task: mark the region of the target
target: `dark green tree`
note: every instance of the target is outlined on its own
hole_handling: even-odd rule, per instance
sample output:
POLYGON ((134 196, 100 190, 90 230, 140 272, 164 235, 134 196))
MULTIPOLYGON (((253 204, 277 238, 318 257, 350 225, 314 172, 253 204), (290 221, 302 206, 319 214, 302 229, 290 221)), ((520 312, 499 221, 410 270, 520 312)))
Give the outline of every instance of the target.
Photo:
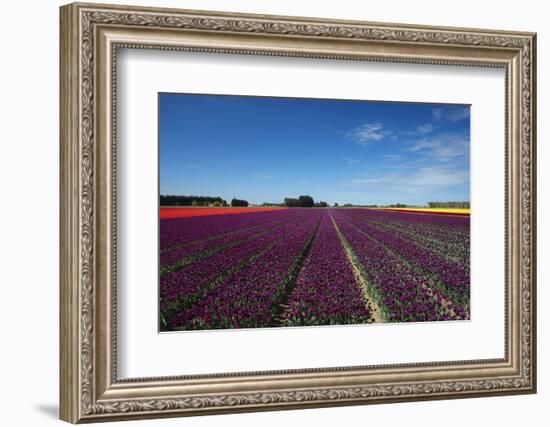
POLYGON ((307 195, 300 195, 298 199, 298 207, 312 207, 315 205, 314 200, 311 196, 307 195))
POLYGON ((289 207, 298 207, 298 199, 294 198, 285 198, 284 201, 284 206, 289 207))
POLYGON ((231 206, 234 207, 247 207, 248 205, 248 201, 234 198, 231 201, 231 206))

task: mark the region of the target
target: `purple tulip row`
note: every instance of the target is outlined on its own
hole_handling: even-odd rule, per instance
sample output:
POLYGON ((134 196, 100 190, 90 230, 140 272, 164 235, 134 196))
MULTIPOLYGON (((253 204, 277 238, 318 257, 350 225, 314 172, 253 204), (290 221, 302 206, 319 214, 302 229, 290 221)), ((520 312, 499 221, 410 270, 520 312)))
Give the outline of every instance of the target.
POLYGON ((441 227, 446 230, 450 230, 458 232, 469 232, 470 218, 466 216, 441 215, 394 211, 375 210, 367 209, 349 209, 348 212, 360 213, 365 216, 382 219, 386 221, 401 221, 408 224, 414 224, 421 225, 426 224, 432 227, 441 227))
POLYGON ((178 247, 196 241, 214 237, 219 237, 226 233, 231 233, 245 228, 252 227, 264 224, 274 220, 288 218, 289 214, 286 210, 276 211, 235 214, 182 218, 160 219, 160 245, 161 251, 165 251, 174 246, 178 247))
POLYGON ((457 263, 469 273, 470 269, 470 251, 469 238, 459 238, 455 235, 450 233, 444 237, 443 233, 439 233, 438 239, 429 233, 430 226, 426 224, 418 229, 404 225, 400 227, 393 222, 384 222, 377 220, 366 220, 376 227, 380 228, 385 231, 392 232, 402 238, 411 240, 414 243, 434 252, 438 255, 444 258, 457 263))
POLYGON ((204 297, 189 309, 176 314, 170 325, 172 329, 186 330, 195 329, 254 328, 260 327, 280 326, 281 305, 290 289, 295 275, 299 269, 300 263, 313 239, 321 215, 319 211, 311 213, 307 221, 286 235, 284 239, 279 240, 260 256, 241 270, 229 276, 223 281, 206 293, 204 297))
MULTIPOLYGON (((171 245, 160 250, 161 260, 162 257, 173 256, 172 254, 187 250, 188 251, 194 251, 195 246, 199 247, 202 245, 206 245, 213 244, 211 245, 222 244, 220 242, 233 240, 238 235, 244 232, 252 232, 282 221, 290 218, 279 218, 275 220, 272 219, 258 224, 253 223, 249 225, 238 228, 233 227, 231 230, 220 233, 195 240, 186 241, 184 240, 179 243, 171 245)), ((164 228, 164 224, 166 220, 161 220, 160 226, 161 230, 164 228)), ((199 237, 198 233, 195 237, 199 237)))
POLYGON ((381 215, 371 214, 361 214, 366 218, 368 218, 384 224, 390 225, 394 228, 402 230, 406 232, 414 232, 433 239, 445 241, 449 239, 468 246, 470 241, 470 221, 469 217, 458 217, 458 221, 454 225, 450 224, 446 225, 426 221, 422 222, 408 220, 398 215, 389 215, 387 212, 385 217, 383 211, 381 215))
POLYGON ((371 315, 370 308, 364 299, 359 285, 355 280, 350 263, 334 226, 328 210, 323 216, 316 237, 306 258, 303 267, 298 276, 295 289, 288 302, 288 307, 285 315, 288 326, 323 325, 333 325, 366 323, 371 321, 371 315))
POLYGON ((161 253, 160 258, 161 275, 180 269, 180 267, 186 264, 191 260, 208 256, 221 251, 235 246, 253 238, 269 230, 273 229, 290 220, 292 217, 264 223, 261 226, 249 227, 230 233, 225 234, 218 238, 214 239, 204 239, 197 242, 196 244, 183 246, 167 253, 161 253))
POLYGON ((364 218, 380 222, 386 224, 390 224, 394 227, 417 231, 421 234, 438 239, 445 239, 451 236, 455 239, 462 240, 469 240, 470 232, 470 219, 466 216, 451 216, 428 214, 408 213, 391 211, 356 209, 350 209, 345 212, 351 215, 359 215, 364 218))
POLYGON ((342 233, 353 249, 369 284, 369 295, 379 307, 383 318, 388 321, 394 322, 450 320, 460 318, 467 318, 467 313, 459 306, 450 306, 447 310, 443 305, 447 300, 438 288, 432 289, 426 286, 426 279, 407 265, 404 261, 389 251, 386 246, 375 240, 368 237, 350 222, 346 215, 335 211, 334 217, 342 233))
POLYGON ((435 287, 447 294, 456 303, 468 308, 470 292, 470 272, 458 264, 442 257, 431 251, 414 243, 410 239, 406 239, 394 233, 381 230, 358 216, 346 212, 341 216, 351 222, 358 230, 374 239, 403 259, 414 269, 422 274, 430 287, 435 287))
MULTIPOLYGON (((407 221, 399 218, 399 213, 392 215, 388 212, 366 211, 356 210, 352 212, 351 209, 348 213, 350 217, 369 223, 377 228, 397 235, 406 240, 432 251, 446 259, 457 263, 467 271, 469 272, 470 264, 470 248, 469 227, 459 230, 455 227, 438 225, 426 222, 420 223, 411 221, 407 221)), ((462 224, 469 224, 469 218, 459 218, 462 224)))
POLYGON ((186 309, 204 297, 206 291, 222 282, 226 277, 242 268, 260 256, 278 241, 286 238, 289 233, 302 226, 308 218, 307 214, 297 215, 281 226, 256 236, 256 237, 241 244, 190 264, 177 271, 165 275, 160 278, 160 301, 161 317, 167 324, 176 312, 186 309))
POLYGON ((460 226, 449 226, 426 222, 421 222, 405 221, 400 219, 392 221, 390 218, 384 219, 384 221, 391 224, 396 227, 406 230, 414 231, 435 239, 443 240, 449 238, 465 243, 469 243, 470 235, 470 222, 469 218, 460 218, 461 222, 460 226))

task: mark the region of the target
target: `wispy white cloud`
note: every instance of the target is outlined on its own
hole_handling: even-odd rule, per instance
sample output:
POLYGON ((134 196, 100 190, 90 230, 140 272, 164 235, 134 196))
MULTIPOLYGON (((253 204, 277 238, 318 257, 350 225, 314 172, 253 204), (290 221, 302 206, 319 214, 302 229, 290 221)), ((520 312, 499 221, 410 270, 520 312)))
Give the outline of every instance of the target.
POLYGON ((354 184, 375 184, 383 182, 383 178, 358 178, 354 179, 351 179, 347 181, 347 183, 354 184))
POLYGON ((359 178, 348 179, 343 185, 347 185, 365 186, 370 189, 374 187, 379 187, 389 192, 416 192, 414 191, 431 192, 443 190, 466 184, 469 180, 469 171, 466 169, 462 169, 454 167, 431 167, 422 167, 412 172, 404 173, 390 173, 375 177, 359 178))
POLYGON ((358 159, 350 157, 345 157, 341 159, 347 164, 347 165, 352 166, 360 162, 360 159, 358 159))
POLYGON ((258 179, 263 180, 271 180, 275 179, 275 176, 268 174, 256 173, 250 172, 250 175, 258 179))
POLYGON ((459 121, 468 118, 470 115, 470 111, 469 107, 460 107, 458 108, 449 110, 447 114, 447 119, 453 122, 459 121))
POLYGON ((443 109, 441 108, 433 108, 432 111, 432 119, 435 121, 440 121, 443 117, 444 116, 443 109))
POLYGON ((430 123, 426 123, 428 124, 419 125, 415 130, 404 131, 400 134, 402 135, 407 136, 419 136, 423 135, 428 134, 434 131, 434 125, 430 123))
POLYGON ((467 183, 469 179, 469 171, 458 169, 451 167, 447 168, 441 167, 423 167, 406 177, 409 186, 416 187, 451 187, 467 183))
POLYGON ((468 118, 470 115, 470 108, 467 106, 455 106, 457 107, 445 108, 447 109, 439 108, 432 108, 432 119, 435 121, 447 120, 453 122, 457 122, 464 119, 468 118))
POLYGON ((394 132, 393 131, 384 129, 384 126, 378 122, 372 123, 366 123, 362 125, 357 127, 351 131, 346 134, 356 141, 360 145, 366 145, 372 142, 380 141, 394 132))
POLYGON ((403 159, 403 155, 401 154, 397 154, 392 153, 388 154, 384 154, 381 156, 383 160, 394 162, 399 161, 403 159))
POLYGON ((196 99, 199 99, 209 104, 216 105, 223 105, 223 97, 206 95, 199 95, 201 96, 196 96, 196 99))
POLYGON ((409 150, 412 152, 420 152, 425 154, 433 160, 445 162, 467 157, 469 150, 469 139, 468 135, 452 133, 441 133, 430 137, 425 137, 418 140, 413 143, 409 150))
POLYGON ((433 130, 434 129, 432 124, 425 124, 417 127, 417 131, 422 134, 431 133, 433 130))
POLYGON ((309 180, 305 179, 300 179, 299 178, 298 183, 303 184, 309 184, 310 182, 309 180))

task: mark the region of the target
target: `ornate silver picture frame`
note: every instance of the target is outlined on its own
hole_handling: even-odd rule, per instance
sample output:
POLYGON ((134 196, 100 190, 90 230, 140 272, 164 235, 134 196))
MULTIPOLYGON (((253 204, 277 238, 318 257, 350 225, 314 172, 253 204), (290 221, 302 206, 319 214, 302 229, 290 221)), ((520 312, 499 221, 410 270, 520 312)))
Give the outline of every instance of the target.
POLYGON ((76 3, 61 7, 60 118, 61 155, 60 248, 60 418, 71 423, 287 409, 530 393, 536 392, 536 190, 535 151, 536 36, 532 33, 330 20, 76 3), (117 217, 116 200, 117 52, 123 48, 306 58, 502 68, 506 74, 502 96, 505 100, 505 176, 505 230, 505 274, 504 357, 498 359, 334 367, 165 377, 120 379, 117 374, 117 217))

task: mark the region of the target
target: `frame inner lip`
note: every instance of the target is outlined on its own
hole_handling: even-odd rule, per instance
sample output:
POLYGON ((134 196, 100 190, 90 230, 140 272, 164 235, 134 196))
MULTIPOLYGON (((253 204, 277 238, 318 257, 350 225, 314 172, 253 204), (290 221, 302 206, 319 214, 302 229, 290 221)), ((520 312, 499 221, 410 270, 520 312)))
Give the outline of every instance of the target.
MULTIPOLYGON (((377 369, 398 369, 421 368, 427 371, 432 368, 439 372, 439 367, 475 367, 475 365, 505 365, 510 362, 508 351, 508 317, 505 315, 505 327, 504 358, 423 362, 388 364, 342 366, 319 368, 305 368, 261 371, 225 372, 209 374, 178 375, 149 377, 118 378, 116 367, 118 363, 117 356, 117 309, 114 303, 111 315, 113 319, 112 338, 112 363, 114 367, 111 380, 113 384, 148 383, 155 381, 177 381, 183 384, 189 381, 199 380, 252 377, 263 377, 277 375, 290 376, 304 374, 337 374, 342 375, 355 371, 371 371, 377 369)), ((429 60, 423 59, 419 60, 411 59, 393 61, 391 58, 343 57, 336 55, 322 55, 303 53, 299 54, 284 52, 280 56, 307 58, 330 59, 372 62, 391 62, 424 65, 450 65, 448 61, 429 60)), ((174 46, 170 45, 169 50, 188 52, 263 55, 272 56, 269 50, 239 50, 213 47, 209 48, 194 48, 190 46, 174 46)), ((112 58, 111 77, 113 82, 117 81, 116 65, 117 61, 117 53, 119 48, 158 50, 165 50, 165 45, 130 43, 118 41, 112 41, 112 58)), ((466 62, 454 61, 451 65, 468 67, 501 68, 506 69, 505 80, 508 81, 509 69, 505 64, 490 62, 466 62)), ((113 201, 113 226, 112 241, 116 243, 116 196, 113 201)), ((116 112, 117 103, 116 88, 116 83, 112 84, 112 111, 116 112)), ((113 151, 116 151, 116 113, 112 122, 113 151)), ((113 301, 116 301, 116 270, 113 268, 113 301)), ((505 305, 509 304, 507 286, 508 276, 505 274, 505 305)), ((112 192, 116 195, 116 179, 113 179, 112 192)), ((116 157, 113 157, 112 169, 116 171, 116 157)), ((506 217, 508 214, 508 196, 505 202, 506 217)), ((508 266, 508 261, 506 256, 505 265, 505 271, 508 266)), ((506 98, 508 94, 507 84, 505 88, 506 98)), ((505 175, 509 171, 505 167, 505 175)))

